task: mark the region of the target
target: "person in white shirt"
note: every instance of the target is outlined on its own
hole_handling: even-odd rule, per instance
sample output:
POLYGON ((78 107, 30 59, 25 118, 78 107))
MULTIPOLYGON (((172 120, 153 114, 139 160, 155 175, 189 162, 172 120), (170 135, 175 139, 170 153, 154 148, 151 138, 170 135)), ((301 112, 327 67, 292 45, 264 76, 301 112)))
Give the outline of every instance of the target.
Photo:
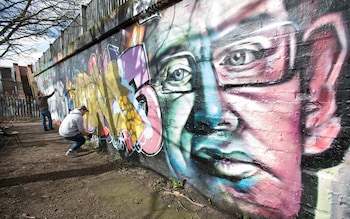
POLYGON ((85 105, 71 111, 64 119, 61 124, 59 128, 59 135, 66 139, 75 142, 69 149, 66 153, 66 156, 76 156, 76 150, 80 148, 85 142, 86 141, 85 136, 89 135, 88 134, 85 130, 84 125, 84 120, 83 115, 84 117, 85 113, 89 112, 85 105))

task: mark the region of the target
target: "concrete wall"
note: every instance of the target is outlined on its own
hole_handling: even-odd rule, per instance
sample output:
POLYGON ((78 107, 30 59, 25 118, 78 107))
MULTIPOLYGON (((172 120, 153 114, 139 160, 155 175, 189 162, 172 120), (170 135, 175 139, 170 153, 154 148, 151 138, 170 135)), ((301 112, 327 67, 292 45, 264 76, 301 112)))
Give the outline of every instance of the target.
POLYGON ((90 130, 97 129, 123 156, 132 158, 168 177, 173 177, 195 188, 221 209, 233 215, 237 212, 253 218, 346 218, 350 216, 349 171, 348 139, 350 106, 348 44, 349 3, 345 1, 293 1, 263 0, 259 1, 213 0, 184 0, 177 3, 165 1, 156 3, 147 0, 130 2, 99 26, 76 41, 74 52, 39 72, 36 77, 39 88, 49 94, 55 87, 58 91, 50 100, 50 108, 54 119, 59 123, 72 108, 85 104, 90 111, 86 117, 86 128, 90 130))

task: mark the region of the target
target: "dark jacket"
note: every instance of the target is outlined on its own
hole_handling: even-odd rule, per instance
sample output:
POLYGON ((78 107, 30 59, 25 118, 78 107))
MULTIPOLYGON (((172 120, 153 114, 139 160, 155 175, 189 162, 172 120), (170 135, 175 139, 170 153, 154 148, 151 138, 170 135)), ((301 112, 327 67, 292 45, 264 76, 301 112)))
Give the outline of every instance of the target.
POLYGON ((48 109, 48 98, 52 97, 54 95, 55 91, 49 95, 44 96, 40 97, 40 95, 37 99, 37 103, 39 107, 39 111, 40 110, 48 109))

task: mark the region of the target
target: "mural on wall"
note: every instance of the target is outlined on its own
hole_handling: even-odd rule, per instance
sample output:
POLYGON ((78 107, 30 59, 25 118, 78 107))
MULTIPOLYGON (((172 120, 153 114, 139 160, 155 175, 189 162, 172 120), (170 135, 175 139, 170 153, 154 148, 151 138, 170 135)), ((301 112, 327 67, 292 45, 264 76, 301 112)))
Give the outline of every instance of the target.
MULTIPOLYGON (((192 186, 221 208, 230 212, 239 212, 250 217, 279 218, 289 218, 298 216, 303 205, 308 205, 303 197, 318 185, 307 184, 303 169, 321 169, 335 166, 342 162, 348 146, 346 127, 349 120, 346 110, 349 93, 346 87, 345 79, 348 44, 348 35, 344 17, 339 11, 346 3, 325 1, 283 1, 277 0, 237 1, 187 0, 161 11, 154 17, 154 4, 150 20, 142 16, 142 21, 72 57, 37 77, 39 87, 47 90, 51 87, 59 88, 52 105, 58 113, 52 115, 59 123, 74 106, 86 104, 90 111, 86 118, 86 129, 95 130, 126 157, 135 154, 141 154, 152 159, 164 159, 171 176, 192 186)), ((342 199, 349 200, 350 195, 346 189, 350 179, 342 174, 339 178, 341 186, 332 185, 342 199)), ((334 199, 330 210, 349 217, 348 205, 339 207, 334 199)), ((346 165, 339 170, 347 171, 346 165)))

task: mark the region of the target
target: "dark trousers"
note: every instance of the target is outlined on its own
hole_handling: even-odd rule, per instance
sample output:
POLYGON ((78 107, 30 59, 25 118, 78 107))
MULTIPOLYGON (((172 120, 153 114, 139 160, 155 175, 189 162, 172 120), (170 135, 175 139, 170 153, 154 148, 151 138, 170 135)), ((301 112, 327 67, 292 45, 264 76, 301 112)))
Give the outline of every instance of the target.
POLYGON ((74 151, 78 149, 84 144, 86 140, 85 137, 81 134, 77 134, 77 135, 70 137, 63 137, 68 140, 76 142, 70 147, 71 152, 72 151, 74 151))
POLYGON ((52 122, 51 114, 49 110, 48 109, 44 109, 40 111, 41 116, 42 120, 42 126, 43 130, 48 130, 47 126, 46 125, 46 119, 47 117, 49 129, 53 129, 52 122))

